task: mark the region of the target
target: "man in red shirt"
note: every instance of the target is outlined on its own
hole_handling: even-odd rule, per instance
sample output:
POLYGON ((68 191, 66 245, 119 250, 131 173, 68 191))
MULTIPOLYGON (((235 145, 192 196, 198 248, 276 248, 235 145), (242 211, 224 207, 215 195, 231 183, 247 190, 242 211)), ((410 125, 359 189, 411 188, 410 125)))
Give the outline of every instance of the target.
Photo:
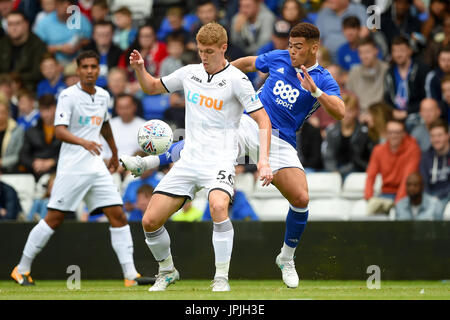
POLYGON ((420 149, 415 139, 406 133, 405 124, 398 120, 389 120, 387 124, 387 138, 386 142, 378 145, 373 149, 369 162, 367 170, 367 176, 365 190, 365 199, 369 201, 368 206, 368 213, 387 212, 395 202, 406 196, 406 181, 408 176, 412 173, 418 171, 421 155, 420 149), (374 197, 374 184, 377 174, 381 174, 383 183, 382 184, 381 193, 380 197, 374 197))

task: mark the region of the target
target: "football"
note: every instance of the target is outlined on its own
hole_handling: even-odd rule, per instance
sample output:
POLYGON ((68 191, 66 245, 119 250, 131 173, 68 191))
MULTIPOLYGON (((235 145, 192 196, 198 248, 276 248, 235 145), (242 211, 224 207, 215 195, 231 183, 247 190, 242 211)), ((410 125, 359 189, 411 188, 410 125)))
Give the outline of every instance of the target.
POLYGON ((173 141, 173 133, 169 125, 163 121, 154 119, 146 122, 141 126, 138 132, 138 143, 141 149, 145 152, 152 155, 159 155, 164 153, 168 150, 171 145, 173 141))

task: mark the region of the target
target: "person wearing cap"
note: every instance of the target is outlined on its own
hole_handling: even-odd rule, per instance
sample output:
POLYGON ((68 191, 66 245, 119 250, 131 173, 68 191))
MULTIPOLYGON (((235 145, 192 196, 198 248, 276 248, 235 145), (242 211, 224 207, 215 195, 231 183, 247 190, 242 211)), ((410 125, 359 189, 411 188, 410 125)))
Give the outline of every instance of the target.
POLYGON ((271 41, 260 47, 257 52, 257 56, 263 54, 273 50, 285 50, 288 48, 288 44, 289 34, 291 26, 287 21, 283 20, 279 20, 274 24, 273 31, 271 41))

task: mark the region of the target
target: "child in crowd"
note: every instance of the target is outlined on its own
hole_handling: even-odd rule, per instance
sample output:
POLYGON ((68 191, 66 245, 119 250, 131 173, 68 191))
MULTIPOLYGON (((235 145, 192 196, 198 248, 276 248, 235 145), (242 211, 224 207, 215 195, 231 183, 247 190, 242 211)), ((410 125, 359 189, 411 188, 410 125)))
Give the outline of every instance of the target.
POLYGON ((19 91, 17 98, 18 98, 18 102, 19 116, 17 120, 18 125, 22 127, 25 131, 26 130, 31 127, 36 125, 39 118, 40 117, 38 109, 35 106, 35 97, 32 92, 25 89, 19 91))
POLYGON ((66 84, 64 83, 64 79, 61 66, 56 59, 54 55, 50 53, 46 53, 41 60, 40 69, 44 77, 44 79, 39 82, 37 88, 37 97, 39 98, 45 94, 50 94, 54 95, 57 100, 60 92, 66 88, 66 84))
POLYGON ((126 7, 122 7, 114 12, 114 22, 117 28, 114 34, 113 42, 123 50, 126 50, 132 44, 135 39, 137 34, 137 30, 132 26, 133 21, 132 20, 132 14, 130 10, 126 7))

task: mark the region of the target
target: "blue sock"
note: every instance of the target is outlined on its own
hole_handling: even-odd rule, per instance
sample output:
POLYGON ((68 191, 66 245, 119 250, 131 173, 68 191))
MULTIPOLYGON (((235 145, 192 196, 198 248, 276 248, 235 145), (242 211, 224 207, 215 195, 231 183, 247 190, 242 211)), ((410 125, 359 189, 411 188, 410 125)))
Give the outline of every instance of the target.
POLYGON ((288 246, 292 248, 296 248, 305 229, 308 217, 308 212, 309 214, 308 208, 296 208, 290 205, 286 220, 286 229, 284 243, 288 246))
POLYGON ((172 144, 168 151, 160 155, 159 154, 160 165, 166 165, 179 160, 181 151, 184 147, 184 139, 180 141, 172 144))

